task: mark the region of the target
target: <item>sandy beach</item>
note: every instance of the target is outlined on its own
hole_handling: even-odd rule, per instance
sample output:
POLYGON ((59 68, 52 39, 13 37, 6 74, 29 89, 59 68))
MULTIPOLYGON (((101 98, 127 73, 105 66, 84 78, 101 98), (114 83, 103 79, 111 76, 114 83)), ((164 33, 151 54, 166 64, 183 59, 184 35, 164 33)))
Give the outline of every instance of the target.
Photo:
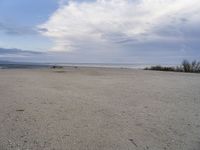
POLYGON ((67 68, 58 70, 46 69, 0 69, 0 150, 200 150, 200 75, 198 74, 167 72, 159 72, 128 69, 84 68, 67 67, 67 68))

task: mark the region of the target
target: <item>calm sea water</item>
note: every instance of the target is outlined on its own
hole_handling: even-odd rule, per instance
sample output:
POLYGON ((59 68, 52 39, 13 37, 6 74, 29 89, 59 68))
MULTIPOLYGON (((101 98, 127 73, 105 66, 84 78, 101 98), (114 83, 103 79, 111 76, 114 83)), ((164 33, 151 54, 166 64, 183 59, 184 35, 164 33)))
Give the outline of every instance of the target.
MULTIPOLYGON (((56 66, 61 66, 65 67, 69 66, 76 67, 74 66, 81 67, 95 67, 112 68, 127 68, 138 69, 142 69, 146 67, 154 66, 157 64, 117 64, 101 63, 7 63, 1 64, 0 62, 0 68, 25 68, 29 69, 40 68, 45 68, 50 67, 55 65, 56 66)), ((162 66, 177 66, 175 65, 171 65, 166 64, 162 66)))
POLYGON ((132 69, 136 68, 134 69, 144 68, 148 66, 152 66, 151 65, 139 64, 112 64, 96 63, 65 63, 63 64, 58 64, 56 65, 65 66, 72 66, 87 67, 96 67, 111 68, 134 68, 132 69))

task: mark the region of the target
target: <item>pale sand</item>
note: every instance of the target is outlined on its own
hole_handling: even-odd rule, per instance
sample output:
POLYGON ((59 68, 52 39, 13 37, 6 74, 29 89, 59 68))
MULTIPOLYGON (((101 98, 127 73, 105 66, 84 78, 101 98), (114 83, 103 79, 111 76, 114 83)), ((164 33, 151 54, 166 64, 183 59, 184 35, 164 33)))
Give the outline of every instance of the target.
POLYGON ((62 71, 58 72, 48 69, 40 70, 39 69, 0 70, 0 150, 101 150, 200 150, 200 74, 192 74, 148 71, 124 69, 108 69, 86 68, 67 68, 65 72, 62 71))

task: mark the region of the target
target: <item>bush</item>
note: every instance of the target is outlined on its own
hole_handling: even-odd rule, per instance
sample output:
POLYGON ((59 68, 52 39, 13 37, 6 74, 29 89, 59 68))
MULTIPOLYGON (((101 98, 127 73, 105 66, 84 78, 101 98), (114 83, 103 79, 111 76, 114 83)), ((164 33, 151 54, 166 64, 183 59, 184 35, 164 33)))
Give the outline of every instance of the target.
POLYGON ((200 73, 200 61, 198 62, 195 60, 190 63, 188 60, 183 60, 182 64, 180 66, 174 67, 164 67, 159 65, 150 67, 151 68, 145 68, 145 70, 149 70, 164 71, 168 71, 183 72, 187 72, 200 73))
POLYGON ((175 71, 175 68, 173 67, 164 67, 157 65, 159 66, 153 66, 149 68, 145 68, 145 70, 151 70, 164 71, 175 71))
POLYGON ((194 61, 190 63, 189 61, 185 60, 182 62, 183 70, 185 72, 194 72, 199 73, 200 71, 200 62, 197 62, 195 59, 194 61))
POLYGON ((191 72, 191 66, 189 61, 185 60, 184 59, 182 63, 183 69, 183 71, 186 72, 191 72))
POLYGON ((62 69, 64 67, 62 66, 51 66, 52 69, 62 69))

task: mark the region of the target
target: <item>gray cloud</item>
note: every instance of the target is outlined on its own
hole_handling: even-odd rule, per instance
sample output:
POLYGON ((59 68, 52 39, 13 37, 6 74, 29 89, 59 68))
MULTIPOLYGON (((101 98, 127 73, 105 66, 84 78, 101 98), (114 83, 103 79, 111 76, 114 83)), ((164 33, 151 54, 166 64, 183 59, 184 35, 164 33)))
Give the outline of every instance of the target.
MULTIPOLYGON (((198 0, 189 1, 187 0, 164 0, 166 1, 154 0, 150 1, 146 0, 111 0, 107 1, 101 0, 95 0, 91 2, 86 1, 82 3, 75 1, 71 1, 68 3, 61 4, 59 9, 50 17, 48 21, 37 27, 43 28, 41 34, 51 39, 55 45, 50 49, 53 51, 66 51, 70 52, 74 51, 82 51, 86 48, 90 49, 94 51, 109 49, 114 51, 121 48, 122 51, 127 45, 140 45, 142 50, 143 45, 148 45, 149 42, 166 43, 171 41, 173 44, 167 43, 170 45, 165 44, 169 49, 174 43, 184 45, 185 36, 190 39, 193 38, 193 33, 198 37, 199 29, 192 31, 193 27, 200 25, 199 19, 200 11, 200 5, 198 0)), ((173 48, 179 47, 178 45, 173 48)))

